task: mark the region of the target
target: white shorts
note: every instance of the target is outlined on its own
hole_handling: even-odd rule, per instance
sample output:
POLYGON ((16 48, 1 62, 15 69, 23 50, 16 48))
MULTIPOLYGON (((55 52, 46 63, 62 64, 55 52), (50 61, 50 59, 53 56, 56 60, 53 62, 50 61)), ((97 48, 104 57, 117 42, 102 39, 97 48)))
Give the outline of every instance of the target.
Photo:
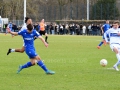
POLYGON ((23 46, 25 45, 24 43, 23 46))
POLYGON ((23 41, 23 46, 25 46, 24 39, 23 41))
POLYGON ((114 47, 118 49, 119 52, 120 50, 120 44, 110 44, 110 48, 111 48, 113 52, 114 47))

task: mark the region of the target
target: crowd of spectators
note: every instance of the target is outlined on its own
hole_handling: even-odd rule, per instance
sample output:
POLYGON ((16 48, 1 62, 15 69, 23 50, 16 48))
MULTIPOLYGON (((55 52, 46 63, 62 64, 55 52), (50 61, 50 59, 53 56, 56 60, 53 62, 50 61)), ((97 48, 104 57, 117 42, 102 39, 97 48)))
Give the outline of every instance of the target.
MULTIPOLYGON (((77 24, 72 23, 74 24, 60 24, 52 23, 50 24, 46 24, 45 28, 47 33, 50 34, 55 35, 53 34, 58 35, 101 35, 102 34, 101 31, 101 26, 103 25, 99 24, 101 25, 93 24, 87 25, 79 24, 81 25, 77 24)), ((38 29, 37 28, 38 24, 36 24, 38 23, 34 24, 34 27, 37 31, 38 29)))
MULTIPOLYGON (((62 24, 50 23, 46 23, 45 25, 45 29, 48 34, 57 35, 102 35, 101 30, 101 26, 103 25, 99 24, 91 24, 87 25, 81 24, 73 24, 75 23, 69 24, 62 24)), ((12 30, 16 32, 19 31, 22 26, 18 26, 14 23, 12 23, 13 25, 12 26, 12 30)), ((38 23, 34 23, 34 30, 35 28, 38 32, 39 30, 38 25, 40 24, 38 23)), ((7 25, 8 24, 4 24, 3 29, 4 33, 5 32, 7 25)))

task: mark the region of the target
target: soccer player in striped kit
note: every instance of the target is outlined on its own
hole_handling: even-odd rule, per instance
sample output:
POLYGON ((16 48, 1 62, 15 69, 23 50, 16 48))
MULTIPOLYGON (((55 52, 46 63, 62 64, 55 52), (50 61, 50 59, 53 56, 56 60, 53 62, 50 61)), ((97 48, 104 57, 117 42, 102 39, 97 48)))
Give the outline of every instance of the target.
POLYGON ((113 24, 113 27, 106 31, 104 35, 106 43, 108 43, 109 44, 111 49, 112 49, 113 52, 115 52, 117 58, 117 62, 116 63, 113 67, 116 71, 119 71, 118 66, 120 63, 120 28, 118 28, 119 26, 119 21, 115 21, 113 24), (109 41, 108 39, 107 35, 108 37, 109 35, 109 41))

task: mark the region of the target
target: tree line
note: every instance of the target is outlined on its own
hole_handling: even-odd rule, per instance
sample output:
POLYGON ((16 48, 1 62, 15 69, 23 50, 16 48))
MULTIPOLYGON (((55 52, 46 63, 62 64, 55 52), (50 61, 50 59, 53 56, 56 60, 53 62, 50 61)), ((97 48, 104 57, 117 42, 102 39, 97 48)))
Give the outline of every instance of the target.
MULTIPOLYGON (((41 20, 39 19, 45 18, 47 20, 60 20, 64 19, 69 20, 73 19, 75 20, 80 19, 78 20, 86 19, 87 0, 26 0, 27 2, 27 8, 26 6, 27 11, 26 15, 36 21, 41 20)), ((23 20, 24 6, 24 0, 0 0, 0 15, 4 18, 9 18, 11 20, 23 20)), ((101 18, 100 14, 101 10, 99 6, 102 4, 105 6, 106 4, 103 3, 115 3, 112 5, 115 5, 116 1, 117 0, 90 0, 90 16, 93 17, 93 16, 95 17, 94 14, 96 14, 96 19, 100 19, 101 18)), ((115 7, 114 12, 117 12, 117 14, 110 16, 113 20, 114 15, 116 17, 120 16, 118 10, 116 6, 112 6, 110 4, 110 8, 115 7)), ((106 19, 106 15, 107 14, 103 15, 102 19, 106 19)), ((106 8, 108 6, 104 7, 101 8, 106 8)), ((90 18, 93 19, 95 19, 94 18, 90 18)), ((106 10, 108 9, 104 9, 106 10)), ((111 14, 110 12, 109 14, 111 14)), ((111 11, 112 13, 112 10, 111 11)))

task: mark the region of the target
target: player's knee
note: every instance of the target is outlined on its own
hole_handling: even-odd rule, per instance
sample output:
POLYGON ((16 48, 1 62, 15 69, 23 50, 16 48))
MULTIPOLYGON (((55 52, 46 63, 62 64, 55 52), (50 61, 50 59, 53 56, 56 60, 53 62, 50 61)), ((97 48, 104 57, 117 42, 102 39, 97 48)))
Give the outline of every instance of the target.
POLYGON ((36 59, 40 57, 38 54, 35 58, 36 58, 36 59))
POLYGON ((22 47, 20 51, 22 54, 24 51, 24 47, 22 47))
POLYGON ((35 65, 35 63, 32 63, 32 65, 35 65))
POLYGON ((41 60, 42 59, 38 56, 37 55, 37 60, 41 60))
POLYGON ((33 60, 31 61, 32 65, 35 65, 36 61, 35 63, 35 60, 33 60))
POLYGON ((117 55, 119 53, 118 49, 114 47, 113 50, 117 55))

